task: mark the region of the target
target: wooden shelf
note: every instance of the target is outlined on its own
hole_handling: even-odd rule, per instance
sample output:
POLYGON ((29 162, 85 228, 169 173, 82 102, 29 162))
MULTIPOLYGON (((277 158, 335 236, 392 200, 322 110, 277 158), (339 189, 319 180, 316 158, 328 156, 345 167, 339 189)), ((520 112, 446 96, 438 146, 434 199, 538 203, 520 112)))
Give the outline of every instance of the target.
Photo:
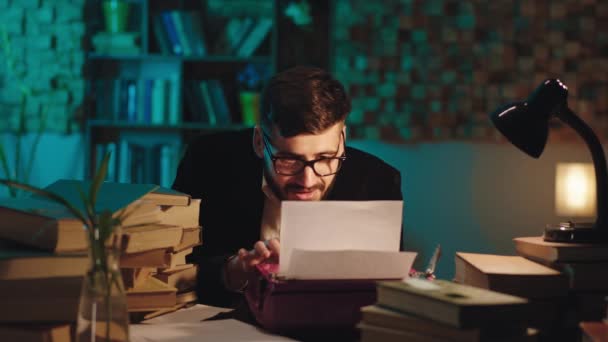
POLYGON ((121 130, 161 130, 170 131, 193 130, 238 130, 252 127, 251 125, 239 124, 237 123, 225 125, 216 125, 201 123, 190 123, 186 122, 178 125, 159 125, 121 121, 99 120, 89 120, 88 124, 90 128, 114 129, 121 130))
POLYGON ((228 56, 211 55, 207 56, 177 56, 173 55, 151 54, 127 55, 121 55, 103 54, 91 53, 86 57, 92 61, 171 61, 180 62, 203 63, 271 63, 273 59, 269 56, 256 56, 250 57, 228 56))

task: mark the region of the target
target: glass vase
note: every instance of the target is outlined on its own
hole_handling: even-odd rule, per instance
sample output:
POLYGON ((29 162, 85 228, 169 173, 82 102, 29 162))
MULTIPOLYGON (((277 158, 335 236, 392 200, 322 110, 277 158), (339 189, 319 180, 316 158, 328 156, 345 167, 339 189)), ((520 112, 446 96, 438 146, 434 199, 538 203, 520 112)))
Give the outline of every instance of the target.
POLYGON ((120 255, 120 244, 121 238, 120 229, 115 229, 111 236, 107 238, 100 227, 95 227, 89 234, 89 252, 91 264, 84 279, 81 291, 76 331, 76 342, 120 342, 129 341, 128 325, 129 321, 126 293, 118 264, 120 255))

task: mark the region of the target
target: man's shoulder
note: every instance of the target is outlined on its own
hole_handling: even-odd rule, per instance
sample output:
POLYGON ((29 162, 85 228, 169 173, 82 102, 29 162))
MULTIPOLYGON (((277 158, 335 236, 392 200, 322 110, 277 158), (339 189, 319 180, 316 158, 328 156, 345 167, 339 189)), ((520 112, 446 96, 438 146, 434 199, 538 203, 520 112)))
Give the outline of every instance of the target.
POLYGON ((190 144, 195 149, 208 149, 210 152, 215 151, 224 151, 234 149, 241 149, 245 146, 252 146, 253 128, 245 128, 247 129, 235 130, 229 130, 210 133, 202 134, 195 138, 190 144))

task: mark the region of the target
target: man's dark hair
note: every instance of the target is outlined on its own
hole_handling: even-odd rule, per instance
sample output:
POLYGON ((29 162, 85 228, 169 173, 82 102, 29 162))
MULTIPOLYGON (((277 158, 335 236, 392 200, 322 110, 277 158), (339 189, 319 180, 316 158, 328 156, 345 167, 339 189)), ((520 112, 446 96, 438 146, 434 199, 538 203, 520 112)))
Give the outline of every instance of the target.
POLYGON ((275 124, 283 137, 291 137, 302 133, 316 134, 325 130, 337 123, 345 120, 351 109, 350 99, 346 93, 342 84, 325 71, 315 67, 297 66, 279 73, 270 79, 262 94, 261 113, 261 126, 269 131, 275 124))

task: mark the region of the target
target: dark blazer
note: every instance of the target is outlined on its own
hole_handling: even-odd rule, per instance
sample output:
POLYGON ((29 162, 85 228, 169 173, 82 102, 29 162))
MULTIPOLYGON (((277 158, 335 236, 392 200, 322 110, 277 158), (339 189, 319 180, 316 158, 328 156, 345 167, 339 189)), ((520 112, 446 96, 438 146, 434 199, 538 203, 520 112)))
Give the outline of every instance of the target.
MULTIPOLYGON (((263 166, 262 159, 258 158, 253 149, 253 129, 225 132, 201 136, 189 146, 179 166, 173 188, 197 198, 202 198, 199 219, 202 228, 202 246, 197 247, 191 256, 191 262, 199 264, 197 294, 200 302, 220 306, 233 306, 240 295, 227 291, 223 286, 222 269, 227 258, 242 248, 250 249, 260 238, 260 227, 263 209, 264 197, 261 187, 263 166)), ((334 186, 327 198, 329 200, 402 200, 400 173, 395 169, 378 158, 359 150, 347 146, 346 153, 347 158, 340 171, 336 176, 334 186)))

